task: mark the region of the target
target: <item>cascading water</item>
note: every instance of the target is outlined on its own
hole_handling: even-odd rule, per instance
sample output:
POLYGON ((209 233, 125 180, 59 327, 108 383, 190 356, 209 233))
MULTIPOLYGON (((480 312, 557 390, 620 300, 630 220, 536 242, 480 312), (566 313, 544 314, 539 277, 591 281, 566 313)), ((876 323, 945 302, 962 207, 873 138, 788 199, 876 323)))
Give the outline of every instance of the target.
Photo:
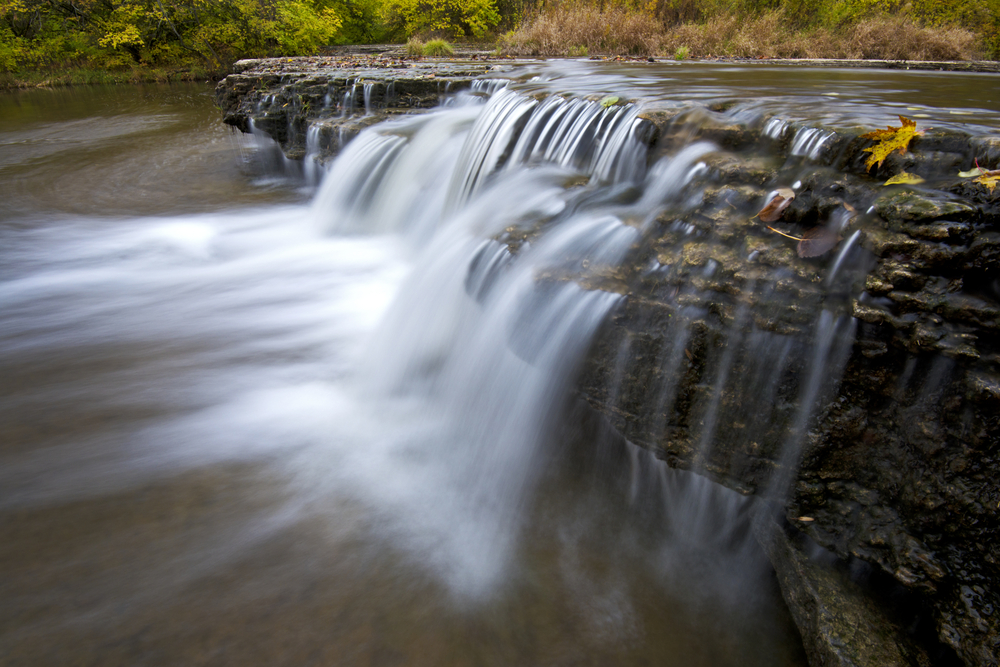
MULTIPOLYGON (((802 658, 766 566, 746 530, 747 500, 701 478, 674 471, 630 444, 580 454, 580 443, 594 439, 566 424, 576 410, 572 388, 594 339, 626 302, 614 278, 649 242, 662 218, 686 209, 705 185, 712 144, 697 142, 650 165, 638 108, 554 95, 540 101, 492 81, 434 112, 381 123, 361 132, 330 165, 311 204, 109 225, 99 220, 67 220, 19 232, 8 246, 10 276, 0 286, 4 307, 1 346, 16 382, 27 382, 43 359, 65 359, 65 365, 45 371, 54 390, 8 398, 4 409, 34 430, 56 395, 97 405, 76 430, 54 430, 35 449, 7 451, 0 477, 0 508, 12 516, 36 516, 57 508, 86 508, 101 515, 138 492, 172 508, 158 531, 131 542, 140 526, 113 524, 91 537, 73 533, 72 516, 54 530, 96 574, 82 574, 49 550, 39 556, 78 598, 49 602, 30 575, 9 591, 20 606, 45 612, 47 622, 24 621, 10 642, 40 665, 39 649, 57 633, 96 653, 102 633, 121 643, 115 661, 165 649, 166 660, 197 662, 197 647, 221 640, 250 661, 253 639, 205 636, 203 628, 156 622, 159 612, 205 604, 201 619, 227 615, 256 635, 288 635, 286 612, 320 638, 302 645, 331 647, 336 664, 404 662, 408 664, 627 664, 671 658, 698 664, 796 664, 802 658), (256 599, 275 611, 253 618, 256 599), (100 554, 122 554, 107 565, 100 554)), ((704 461, 730 412, 722 392, 746 355, 758 355, 756 371, 773 394, 798 342, 747 329, 748 314, 733 327, 730 351, 714 362, 719 392, 705 413, 704 461)), ((646 398, 667 431, 695 322, 705 311, 693 304, 679 309, 658 358, 657 381, 646 398)), ((823 333, 820 323, 814 348, 817 373, 838 360, 844 336, 823 333)), ((271 663, 304 661, 302 654, 269 643, 271 663)), ((820 379, 806 383, 806 404, 824 389, 820 379)), ((670 265, 643 262, 649 273, 670 272, 670 265)), ((58 648, 49 662, 65 661, 68 649, 58 648)), ((810 417, 807 410, 794 422, 800 432, 810 417)))

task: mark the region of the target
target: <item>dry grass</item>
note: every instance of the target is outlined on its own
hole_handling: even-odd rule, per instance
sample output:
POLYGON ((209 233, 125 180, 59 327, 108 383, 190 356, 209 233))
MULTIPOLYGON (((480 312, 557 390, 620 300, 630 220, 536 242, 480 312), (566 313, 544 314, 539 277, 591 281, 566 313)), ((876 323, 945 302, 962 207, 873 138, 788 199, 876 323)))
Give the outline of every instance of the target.
POLYGON ((795 30, 782 10, 769 11, 756 16, 718 15, 702 23, 686 23, 666 29, 652 15, 618 6, 602 12, 593 7, 564 5, 551 8, 528 20, 502 40, 501 50, 512 55, 558 56, 585 51, 590 54, 673 57, 678 49, 686 47, 691 57, 780 58, 828 58, 914 60, 966 60, 978 57, 976 35, 969 30, 955 27, 926 28, 900 16, 872 19, 835 31, 825 29, 795 30))
POLYGON ((963 28, 952 27, 927 28, 918 26, 910 20, 899 18, 887 18, 863 22, 850 29, 851 57, 863 59, 918 60, 966 60, 978 57, 975 34, 963 28))
POLYGON ((662 50, 663 29, 658 20, 649 14, 618 6, 601 11, 591 6, 566 6, 546 11, 523 22, 519 28, 503 38, 500 47, 504 52, 514 55, 553 56, 567 55, 571 50, 579 53, 583 50, 592 55, 654 55, 662 50))

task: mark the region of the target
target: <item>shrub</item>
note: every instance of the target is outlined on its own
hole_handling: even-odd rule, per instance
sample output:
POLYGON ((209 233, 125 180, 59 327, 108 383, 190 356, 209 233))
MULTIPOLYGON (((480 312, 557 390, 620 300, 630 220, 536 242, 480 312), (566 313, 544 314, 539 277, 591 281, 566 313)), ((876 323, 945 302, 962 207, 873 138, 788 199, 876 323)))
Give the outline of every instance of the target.
POLYGON ((675 51, 674 58, 678 61, 682 61, 688 58, 690 50, 686 45, 678 46, 675 51))
POLYGON ((451 44, 444 40, 440 39, 433 39, 424 44, 422 50, 423 55, 435 57, 444 57, 454 55, 454 50, 451 44))
POLYGON ((416 38, 411 38, 406 45, 406 52, 409 57, 419 57, 423 55, 424 51, 424 43, 416 38))

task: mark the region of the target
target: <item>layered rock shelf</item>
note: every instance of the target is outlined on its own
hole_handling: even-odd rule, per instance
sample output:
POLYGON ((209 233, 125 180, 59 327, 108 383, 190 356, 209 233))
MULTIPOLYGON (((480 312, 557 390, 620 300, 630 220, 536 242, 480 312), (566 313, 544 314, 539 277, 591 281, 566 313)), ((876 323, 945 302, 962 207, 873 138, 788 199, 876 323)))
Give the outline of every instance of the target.
MULTIPOLYGON (((620 436, 651 451, 671 466, 694 471, 759 500, 755 531, 773 563, 813 665, 997 665, 1000 652, 1000 280, 1000 191, 957 175, 976 161, 985 168, 1000 168, 1000 137, 930 129, 875 170, 865 169, 866 127, 816 128, 765 117, 737 122, 723 108, 646 106, 641 115, 652 161, 703 138, 715 143, 683 203, 663 211, 623 266, 590 268, 586 275, 546 276, 619 292, 626 298, 599 333, 576 383, 579 396, 620 436), (779 221, 764 223, 757 216, 775 188, 792 188, 796 196, 779 221), (905 171, 922 176, 923 184, 884 186, 887 178, 905 171), (797 239, 819 239, 835 236, 822 253, 797 239)), ((226 124, 266 132, 293 158, 305 155, 310 126, 321 155, 331 155, 353 132, 390 114, 415 112, 438 105, 442 95, 509 72, 508 62, 397 63, 344 67, 315 58, 293 61, 243 61, 216 91, 226 124)), ((513 228, 499 238, 514 254, 533 231, 513 228)))
POLYGON ((253 129, 274 138, 288 158, 301 159, 305 155, 309 127, 315 128, 317 156, 322 159, 332 155, 360 130, 393 114, 412 113, 438 106, 446 94, 469 88, 473 81, 510 67, 473 61, 455 63, 404 60, 394 56, 362 55, 348 58, 322 57, 311 58, 242 60, 235 64, 233 73, 221 82, 216 91, 216 100, 223 113, 223 122, 247 134, 253 129))
MULTIPOLYGON (((772 138, 701 111, 706 117, 697 133, 729 148, 705 159, 712 174, 694 206, 662 214, 655 233, 614 277, 628 299, 603 330, 580 379, 581 394, 624 438, 649 449, 672 466, 697 471, 726 486, 773 501, 788 537, 822 547, 841 569, 864 573, 871 595, 889 608, 903 598, 909 613, 892 619, 925 637, 935 633, 947 650, 928 642, 902 651, 857 652, 871 637, 835 631, 816 620, 815 597, 833 589, 829 577, 791 557, 773 559, 804 635, 826 636, 809 651, 816 664, 947 664, 956 657, 968 665, 996 665, 999 643, 997 607, 1000 416, 1000 220, 997 209, 1000 193, 958 177, 958 164, 997 164, 997 142, 992 138, 945 133, 917 138, 907 156, 894 155, 873 175, 866 174, 859 130, 839 131, 808 164, 790 151, 790 131, 772 138), (797 243, 777 232, 799 237, 842 224, 844 240, 820 257, 799 256, 797 243), (768 225, 755 218, 774 187, 797 185, 796 197, 780 221, 768 225), (904 170, 923 174, 928 182, 918 187, 882 186, 887 177, 904 170), (768 390, 758 395, 746 391, 747 382, 768 390), (919 625, 930 616, 933 628, 919 625)), ((691 128, 677 116, 668 121, 649 115, 662 129, 659 149, 667 152, 678 127, 691 128)), ((842 592, 825 601, 843 605, 842 592)), ((790 548, 772 546, 772 557, 790 548)))

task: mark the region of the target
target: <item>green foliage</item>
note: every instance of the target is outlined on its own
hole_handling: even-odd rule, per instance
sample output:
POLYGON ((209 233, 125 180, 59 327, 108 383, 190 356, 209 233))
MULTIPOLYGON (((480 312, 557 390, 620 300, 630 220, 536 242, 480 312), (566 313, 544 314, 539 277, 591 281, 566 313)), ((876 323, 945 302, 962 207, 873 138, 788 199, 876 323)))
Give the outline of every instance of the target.
POLYGON ((585 46, 571 46, 567 52, 567 57, 587 57, 589 54, 589 49, 585 46))
POLYGON ((336 39, 343 24, 342 14, 333 0, 78 0, 74 2, 56 2, 52 0, 0 0, 0 70, 9 71, 23 67, 41 67, 75 63, 103 67, 154 66, 166 63, 177 65, 205 63, 221 71, 237 58, 311 53, 336 39))
POLYGON ((289 55, 314 53, 318 48, 331 42, 343 22, 332 8, 322 8, 296 0, 284 0, 277 4, 277 20, 272 23, 274 39, 281 53, 289 55))
POLYGON ((678 61, 682 61, 688 58, 690 50, 687 46, 680 46, 675 50, 674 59, 678 61))
POLYGON ((451 44, 444 40, 440 39, 432 39, 422 46, 422 55, 434 57, 444 57, 454 55, 454 50, 451 44))
POLYGON ((541 0, 496 0, 496 9, 500 19, 497 27, 503 31, 508 31, 516 28, 522 21, 535 12, 536 9, 542 4, 541 0))
POLYGON ((342 24, 335 41, 339 44, 383 43, 390 40, 389 30, 383 19, 383 8, 384 0, 332 0, 331 6, 342 19, 342 24))
POLYGON ((407 37, 415 35, 441 35, 452 38, 461 37, 484 37, 488 31, 499 23, 500 19, 493 0, 385 0, 384 13, 388 23, 403 32, 407 37))

